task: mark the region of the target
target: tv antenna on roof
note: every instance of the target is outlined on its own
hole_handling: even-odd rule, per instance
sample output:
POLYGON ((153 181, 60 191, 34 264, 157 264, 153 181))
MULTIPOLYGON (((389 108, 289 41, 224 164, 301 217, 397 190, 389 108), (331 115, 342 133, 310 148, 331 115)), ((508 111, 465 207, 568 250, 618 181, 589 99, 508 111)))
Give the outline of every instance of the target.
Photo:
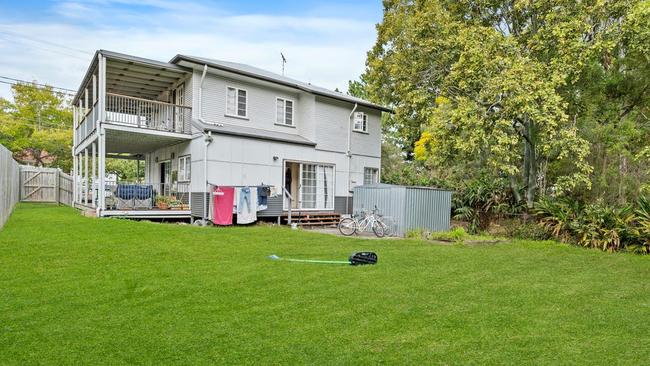
POLYGON ((285 57, 281 51, 282 65, 282 73, 283 77, 285 73, 285 65, 287 61, 285 57))

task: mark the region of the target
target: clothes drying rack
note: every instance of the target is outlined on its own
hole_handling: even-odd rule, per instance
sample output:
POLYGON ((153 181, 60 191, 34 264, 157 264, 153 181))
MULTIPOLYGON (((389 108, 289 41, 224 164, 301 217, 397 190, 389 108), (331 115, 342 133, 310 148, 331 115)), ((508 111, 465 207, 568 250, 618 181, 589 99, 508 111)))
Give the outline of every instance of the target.
MULTIPOLYGON (((218 185, 207 181, 207 183, 210 189, 209 191, 212 192, 212 188, 227 187, 237 188, 252 187, 274 187, 267 184, 262 183, 259 185, 218 185)), ((288 218, 287 222, 290 226, 292 222, 292 204, 293 198, 289 191, 284 187, 282 187, 283 197, 285 196, 289 199, 288 206, 288 218)), ((213 200, 209 199, 208 214, 208 219, 212 222, 213 200)))

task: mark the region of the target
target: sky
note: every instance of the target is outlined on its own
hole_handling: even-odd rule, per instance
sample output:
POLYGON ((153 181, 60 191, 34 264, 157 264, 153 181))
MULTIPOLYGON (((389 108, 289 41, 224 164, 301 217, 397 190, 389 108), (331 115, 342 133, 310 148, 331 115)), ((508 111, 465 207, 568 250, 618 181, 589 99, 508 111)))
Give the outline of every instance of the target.
MULTIPOLYGON (((0 0, 0 82, 8 81, 5 77, 32 81, 74 90, 78 87, 96 49, 104 49, 167 62, 178 53, 244 63, 281 74, 281 51, 287 59, 285 74, 295 79, 332 89, 346 90, 348 80, 357 78, 364 71, 366 54, 374 44, 376 37, 375 25, 382 19, 382 5, 380 0, 343 1, 339 0, 321 1, 304 0, 300 1, 217 1, 195 0, 185 2, 170 0, 120 0, 20 1, 0 0)), ((9 85, 0 83, 0 97, 10 98, 11 94, 9 85)))

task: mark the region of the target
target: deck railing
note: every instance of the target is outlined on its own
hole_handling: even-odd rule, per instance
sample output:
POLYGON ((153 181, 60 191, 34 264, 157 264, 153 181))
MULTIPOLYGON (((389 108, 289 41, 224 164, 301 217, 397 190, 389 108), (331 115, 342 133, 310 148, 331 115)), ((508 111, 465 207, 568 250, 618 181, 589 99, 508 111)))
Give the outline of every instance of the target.
POLYGON ((96 126, 96 122, 99 118, 99 109, 95 107, 97 107, 97 102, 96 100, 91 109, 88 109, 82 117, 81 121, 77 127, 75 132, 77 135, 77 143, 81 143, 95 130, 96 126))
POLYGON ((109 122, 134 127, 187 134, 191 134, 191 108, 184 106, 156 101, 126 96, 117 94, 107 93, 106 106, 106 121, 109 122))
POLYGON ((179 182, 175 183, 105 183, 106 207, 107 210, 141 210, 164 209, 175 209, 188 210, 190 203, 190 186, 189 182, 179 182), (161 199, 157 203, 157 198, 165 197, 161 199))

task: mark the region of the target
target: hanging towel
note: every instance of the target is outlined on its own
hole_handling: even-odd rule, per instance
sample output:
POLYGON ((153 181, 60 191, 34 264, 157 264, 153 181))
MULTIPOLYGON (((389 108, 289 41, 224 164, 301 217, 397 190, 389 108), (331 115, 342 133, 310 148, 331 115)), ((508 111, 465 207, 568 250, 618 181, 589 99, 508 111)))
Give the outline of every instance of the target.
POLYGON ((257 207, 258 211, 261 210, 266 210, 268 207, 268 197, 270 194, 270 188, 267 186, 260 186, 258 187, 257 188, 257 207))
POLYGON ((213 194, 213 203, 214 208, 213 215, 213 223, 217 225, 232 225, 232 221, 234 189, 233 187, 217 187, 214 189, 214 193, 220 193, 218 194, 213 194))
POLYGON ((257 201, 257 191, 248 187, 244 187, 238 190, 239 195, 237 211, 237 224, 247 224, 255 222, 257 219, 256 213, 257 209, 256 203, 257 201))

